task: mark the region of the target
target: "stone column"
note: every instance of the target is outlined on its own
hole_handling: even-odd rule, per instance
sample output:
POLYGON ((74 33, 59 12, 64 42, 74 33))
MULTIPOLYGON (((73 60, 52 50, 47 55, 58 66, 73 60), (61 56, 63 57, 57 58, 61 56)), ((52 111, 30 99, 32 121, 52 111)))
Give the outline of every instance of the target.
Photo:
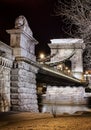
POLYGON ((73 76, 79 79, 83 79, 84 78, 83 75, 83 60, 82 56, 83 50, 78 48, 76 48, 75 51, 75 55, 71 58, 72 66, 72 72, 73 76))
POLYGON ((38 112, 37 98, 36 91, 36 74, 38 69, 35 64, 36 64, 35 50, 35 46, 37 43, 37 42, 33 37, 32 31, 31 30, 28 25, 26 18, 24 16, 20 16, 16 19, 15 24, 15 28, 7 31, 10 35, 11 41, 10 39, 10 44, 12 48, 13 46, 13 54, 15 57, 14 65, 11 74, 11 100, 12 110, 21 111, 25 111, 38 112))

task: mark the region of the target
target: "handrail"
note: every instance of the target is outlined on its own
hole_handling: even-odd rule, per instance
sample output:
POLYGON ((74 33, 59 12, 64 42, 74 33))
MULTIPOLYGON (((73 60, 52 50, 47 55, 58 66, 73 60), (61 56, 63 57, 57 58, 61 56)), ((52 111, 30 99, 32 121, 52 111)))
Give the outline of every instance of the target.
POLYGON ((64 78, 68 78, 66 79, 72 80, 78 83, 85 83, 86 85, 86 82, 87 81, 78 79, 72 75, 68 75, 62 71, 59 71, 58 69, 51 67, 50 66, 45 64, 41 64, 41 69, 46 70, 44 71, 49 71, 50 72, 58 75, 59 76, 63 77, 64 78))

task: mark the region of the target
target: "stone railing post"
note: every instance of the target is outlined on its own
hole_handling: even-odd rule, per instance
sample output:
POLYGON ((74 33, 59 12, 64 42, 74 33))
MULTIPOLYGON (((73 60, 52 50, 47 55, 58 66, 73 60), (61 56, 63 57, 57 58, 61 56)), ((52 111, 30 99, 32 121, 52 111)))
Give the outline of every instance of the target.
POLYGON ((15 57, 14 65, 11 74, 11 100, 12 110, 21 111, 25 111, 38 112, 37 98, 36 91, 36 74, 38 70, 38 68, 32 63, 36 63, 35 50, 35 46, 38 42, 33 38, 33 35, 31 30, 28 25, 28 23, 25 17, 24 16, 20 16, 16 19, 15 24, 15 28, 7 31, 10 35, 10 44, 13 49, 13 54, 15 57))

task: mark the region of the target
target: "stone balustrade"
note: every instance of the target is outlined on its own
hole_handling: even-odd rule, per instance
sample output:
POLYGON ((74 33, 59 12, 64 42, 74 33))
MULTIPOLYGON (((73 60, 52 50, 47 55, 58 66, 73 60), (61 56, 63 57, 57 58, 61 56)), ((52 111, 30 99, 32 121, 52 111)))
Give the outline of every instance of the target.
POLYGON ((11 106, 10 97, 10 77, 11 69, 13 65, 13 62, 14 58, 12 54, 12 48, 8 46, 2 42, 0 42, 0 53, 1 51, 0 56, 0 111, 4 111, 3 112, 5 111, 9 111, 11 106))
POLYGON ((0 56, 0 65, 6 67, 11 68, 12 66, 12 61, 10 59, 6 59, 6 58, 0 56))

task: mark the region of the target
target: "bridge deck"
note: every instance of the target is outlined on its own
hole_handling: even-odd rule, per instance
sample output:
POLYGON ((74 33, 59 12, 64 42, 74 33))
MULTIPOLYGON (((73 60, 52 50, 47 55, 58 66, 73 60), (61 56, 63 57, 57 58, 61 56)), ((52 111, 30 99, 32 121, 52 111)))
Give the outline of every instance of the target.
POLYGON ((42 65, 40 65, 40 67, 39 71, 37 75, 37 82, 42 83, 44 83, 55 86, 67 86, 68 85, 73 86, 77 85, 75 86, 82 86, 80 85, 85 86, 86 85, 86 81, 82 80, 80 80, 72 76, 70 76, 58 71, 58 70, 48 66, 42 65))

